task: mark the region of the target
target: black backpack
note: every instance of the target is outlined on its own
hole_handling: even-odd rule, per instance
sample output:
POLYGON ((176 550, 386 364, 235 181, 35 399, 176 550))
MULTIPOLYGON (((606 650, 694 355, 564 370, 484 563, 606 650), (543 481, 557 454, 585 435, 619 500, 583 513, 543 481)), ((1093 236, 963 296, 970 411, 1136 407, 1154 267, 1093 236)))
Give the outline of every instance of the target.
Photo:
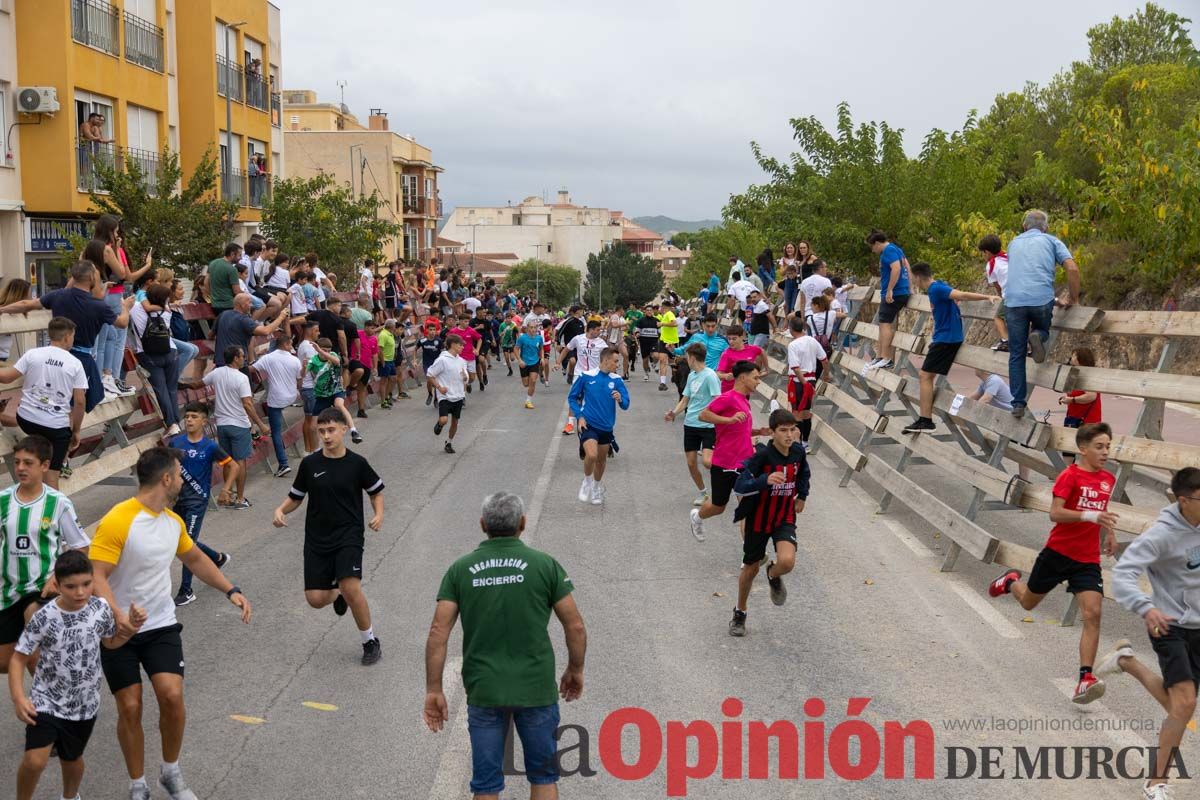
POLYGON ((143 352, 149 355, 165 355, 170 352, 172 335, 170 329, 161 312, 149 312, 146 325, 139 335, 143 352))

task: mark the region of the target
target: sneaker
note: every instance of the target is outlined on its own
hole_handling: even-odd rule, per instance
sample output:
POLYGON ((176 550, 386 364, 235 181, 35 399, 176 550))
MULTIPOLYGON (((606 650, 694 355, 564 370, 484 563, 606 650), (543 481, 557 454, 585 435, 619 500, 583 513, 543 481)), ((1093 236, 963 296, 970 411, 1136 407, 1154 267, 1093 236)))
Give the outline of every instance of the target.
POLYGON ((194 602, 196 598, 193 590, 185 590, 181 588, 174 598, 174 602, 175 606, 180 607, 194 602))
POLYGON ((1115 676, 1124 673, 1119 663, 1121 657, 1135 657, 1128 639, 1120 639, 1114 645, 1113 649, 1102 657, 1093 671, 1097 676, 1104 677, 1115 676))
POLYGON ((643 381, 645 382, 649 382, 650 378, 648 373, 643 373, 643 381))
POLYGON ((353 429, 351 431, 351 436, 352 442, 356 444, 360 444, 363 442, 363 438, 357 430, 353 429))
POLYGON ((170 796, 174 800, 197 800, 196 796, 187 786, 183 779, 181 772, 177 770, 171 773, 160 772, 159 784, 170 796))
POLYGON ((135 786, 131 786, 129 796, 130 800, 151 800, 151 793, 148 784, 140 784, 135 786))
POLYGON ((703 505, 709 498, 709 494, 705 491, 701 491, 694 500, 692 504, 695 507, 699 507, 703 505))
POLYGON ((465 386, 465 390, 467 394, 473 393, 473 386, 470 382, 465 386))
POLYGON ((348 608, 348 604, 342 595, 339 593, 335 598, 332 604, 335 614, 340 617, 346 615, 348 608))
POLYGON ((443 423, 439 421, 435 425, 433 429, 435 436, 440 435, 440 434, 444 427, 443 423))
POLYGON ((578 493, 578 498, 579 502, 585 503, 589 502, 592 496, 592 490, 593 480, 590 476, 585 476, 578 493))
POLYGON ((368 416, 365 410, 360 408, 357 412, 357 418, 363 419, 367 419, 368 416))
POLYGON ((1001 352, 1008 352, 1008 344, 1007 340, 998 340, 990 349, 994 351, 1001 352))
POLYGON ((526 400, 523 406, 527 409, 534 409, 535 407, 532 401, 530 400, 526 400))
POLYGON ((562 431, 563 435, 570 435, 574 433, 574 426, 572 423, 568 422, 562 431))
POLYGON ((1143 796, 1144 800, 1171 800, 1167 783, 1160 783, 1151 785, 1146 783, 1143 787, 1143 796))
POLYGON ((369 666, 379 662, 382 656, 380 642, 377 638, 372 638, 371 640, 363 644, 363 653, 361 663, 364 666, 369 666))
POLYGON ((380 408, 384 409, 388 409, 392 408, 392 404, 390 400, 385 400, 380 403, 380 408))
POLYGON ((736 637, 744 637, 746 634, 746 620, 747 616, 746 612, 739 611, 735 608, 733 612, 733 616, 729 624, 729 635, 736 637))
POLYGON ((486 390, 486 385, 487 385, 486 381, 480 381, 479 387, 481 391, 482 392, 486 390))
POLYGON ((988 592, 991 597, 998 597, 1010 593, 1012 583, 1020 579, 1021 573, 1016 570, 1009 570, 989 584, 988 592))
POLYGON ((775 565, 773 561, 767 566, 768 580, 771 600, 774 605, 781 606, 785 604, 787 597, 787 589, 783 582, 782 577, 769 577, 770 568, 775 565))
POLYGON ((1087 704, 1099 699, 1105 694, 1105 685, 1103 681, 1097 678, 1092 673, 1088 673, 1081 678, 1075 691, 1072 701, 1077 704, 1087 704))
POLYGON ((511 367, 507 368, 507 373, 509 377, 513 376, 513 371, 511 367))
POLYGON ((1045 361, 1046 355, 1045 344, 1041 336, 1035 332, 1031 332, 1029 339, 1029 347, 1030 355, 1035 363, 1041 364, 1045 361))
POLYGON ((919 418, 902 429, 902 433, 918 433, 924 431, 932 431, 936 429, 935 423, 931 420, 919 418))
POLYGON ((120 396, 121 394, 116 384, 114 377, 110 374, 102 374, 102 385, 106 393, 116 396, 120 396))
POLYGON ((880 359, 873 368, 878 369, 888 370, 894 368, 895 365, 893 360, 889 359, 880 359))
POLYGON ((220 559, 216 562, 216 566, 220 569, 224 569, 232 559, 231 553, 223 552, 220 555, 220 559))
POLYGON ((868 369, 875 369, 885 360, 880 358, 874 358, 866 365, 868 369))
POLYGON ((660 383, 658 387, 658 391, 666 391, 668 390, 668 386, 664 383, 660 383))
POLYGON ((175 436, 181 433, 180 425, 176 424, 172 424, 167 430, 165 435, 169 437, 175 436))
POLYGON ((399 399, 411 399, 411 395, 410 395, 405 391, 401 390, 396 397, 399 399))
POLYGON ((602 484, 594 481, 592 488, 590 500, 591 504, 595 506, 603 505, 605 490, 602 484))
POLYGON ((1021 419, 1025 415, 1026 411, 1026 406, 1022 405, 1015 405, 1015 403, 1012 407, 1010 412, 1013 417, 1017 419, 1021 419))
POLYGON ((452 454, 457 453, 453 447, 451 442, 447 441, 444 446, 444 452, 448 454, 452 454))
POLYGON ((290 466, 285 464, 279 467, 275 473, 275 477, 283 477, 291 473, 292 470, 290 466))
POLYGON ((225 504, 219 504, 219 507, 228 510, 243 510, 248 509, 252 506, 248 501, 243 498, 242 500, 238 500, 225 504))
POLYGON ((693 536, 696 540, 701 542, 705 541, 704 525, 704 521, 699 515, 699 509, 693 508, 690 513, 690 529, 693 536))
POLYGON ((425 403, 427 406, 431 406, 433 402, 433 397, 431 394, 427 394, 427 397, 425 403))

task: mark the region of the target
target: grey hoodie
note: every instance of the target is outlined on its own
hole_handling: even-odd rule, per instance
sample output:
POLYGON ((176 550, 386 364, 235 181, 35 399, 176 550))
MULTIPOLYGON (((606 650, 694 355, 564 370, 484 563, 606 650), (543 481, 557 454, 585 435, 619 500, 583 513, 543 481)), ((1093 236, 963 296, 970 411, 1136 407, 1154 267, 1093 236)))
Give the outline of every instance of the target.
POLYGON ((1140 535, 1124 552, 1112 572, 1113 596, 1122 607, 1141 616, 1153 607, 1175 620, 1173 624, 1183 628, 1200 629, 1200 527, 1192 526, 1183 516, 1177 503, 1162 509, 1154 524, 1140 535), (1147 596, 1138 585, 1138 578, 1144 572, 1148 573, 1153 595, 1147 596))

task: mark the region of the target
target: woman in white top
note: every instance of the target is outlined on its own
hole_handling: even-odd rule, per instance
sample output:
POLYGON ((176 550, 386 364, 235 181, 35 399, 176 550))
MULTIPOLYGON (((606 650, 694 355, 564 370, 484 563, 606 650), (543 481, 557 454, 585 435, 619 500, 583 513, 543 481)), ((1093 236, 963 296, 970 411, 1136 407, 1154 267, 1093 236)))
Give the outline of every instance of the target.
POLYGON ((788 241, 783 248, 783 256, 778 260, 779 268, 778 273, 781 274, 789 267, 798 266, 797 249, 795 243, 788 241))
POLYGON ((170 287, 155 283, 147 291, 146 300, 133 306, 130 310, 130 326, 134 333, 133 346, 139 365, 147 372, 165 424, 168 428, 166 435, 172 436, 180 433, 177 399, 178 378, 179 374, 178 353, 174 340, 170 336, 171 313, 168 309, 170 287), (160 319, 166 330, 166 344, 162 346, 160 337, 155 336, 147 337, 147 332, 151 325, 157 326, 160 319), (147 352, 145 345, 152 341, 151 350, 166 346, 166 352, 147 352))
MULTIPOLYGON (((811 311, 805 318, 806 325, 810 335, 817 340, 828 353, 832 353, 832 345, 841 319, 846 316, 843 312, 833 311, 830 307, 831 303, 830 298, 823 294, 812 298, 811 311)), ((819 379, 822 370, 821 363, 817 364, 817 379, 819 379)))
POLYGON ((278 293, 286 293, 291 282, 290 269, 290 256, 281 253, 276 255, 272 264, 265 269, 266 275, 260 282, 266 290, 278 293))
MULTIPOLYGON (((29 299, 31 292, 31 282, 19 278, 15 278, 8 281, 0 293, 0 306, 4 306, 29 299)), ((9 361, 15 334, 2 334, 0 338, 0 361, 9 361)))

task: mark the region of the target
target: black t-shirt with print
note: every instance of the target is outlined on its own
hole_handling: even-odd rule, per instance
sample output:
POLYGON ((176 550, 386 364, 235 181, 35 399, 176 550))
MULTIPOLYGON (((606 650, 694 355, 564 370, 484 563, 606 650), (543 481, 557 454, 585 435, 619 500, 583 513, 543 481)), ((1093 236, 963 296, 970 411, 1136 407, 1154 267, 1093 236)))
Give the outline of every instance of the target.
POLYGON ((305 549, 317 553, 332 553, 345 546, 363 546, 365 524, 362 492, 373 496, 384 489, 384 484, 367 460, 356 452, 347 450, 342 458, 328 458, 321 450, 307 456, 301 462, 289 496, 299 501, 307 500, 305 524, 305 549))

